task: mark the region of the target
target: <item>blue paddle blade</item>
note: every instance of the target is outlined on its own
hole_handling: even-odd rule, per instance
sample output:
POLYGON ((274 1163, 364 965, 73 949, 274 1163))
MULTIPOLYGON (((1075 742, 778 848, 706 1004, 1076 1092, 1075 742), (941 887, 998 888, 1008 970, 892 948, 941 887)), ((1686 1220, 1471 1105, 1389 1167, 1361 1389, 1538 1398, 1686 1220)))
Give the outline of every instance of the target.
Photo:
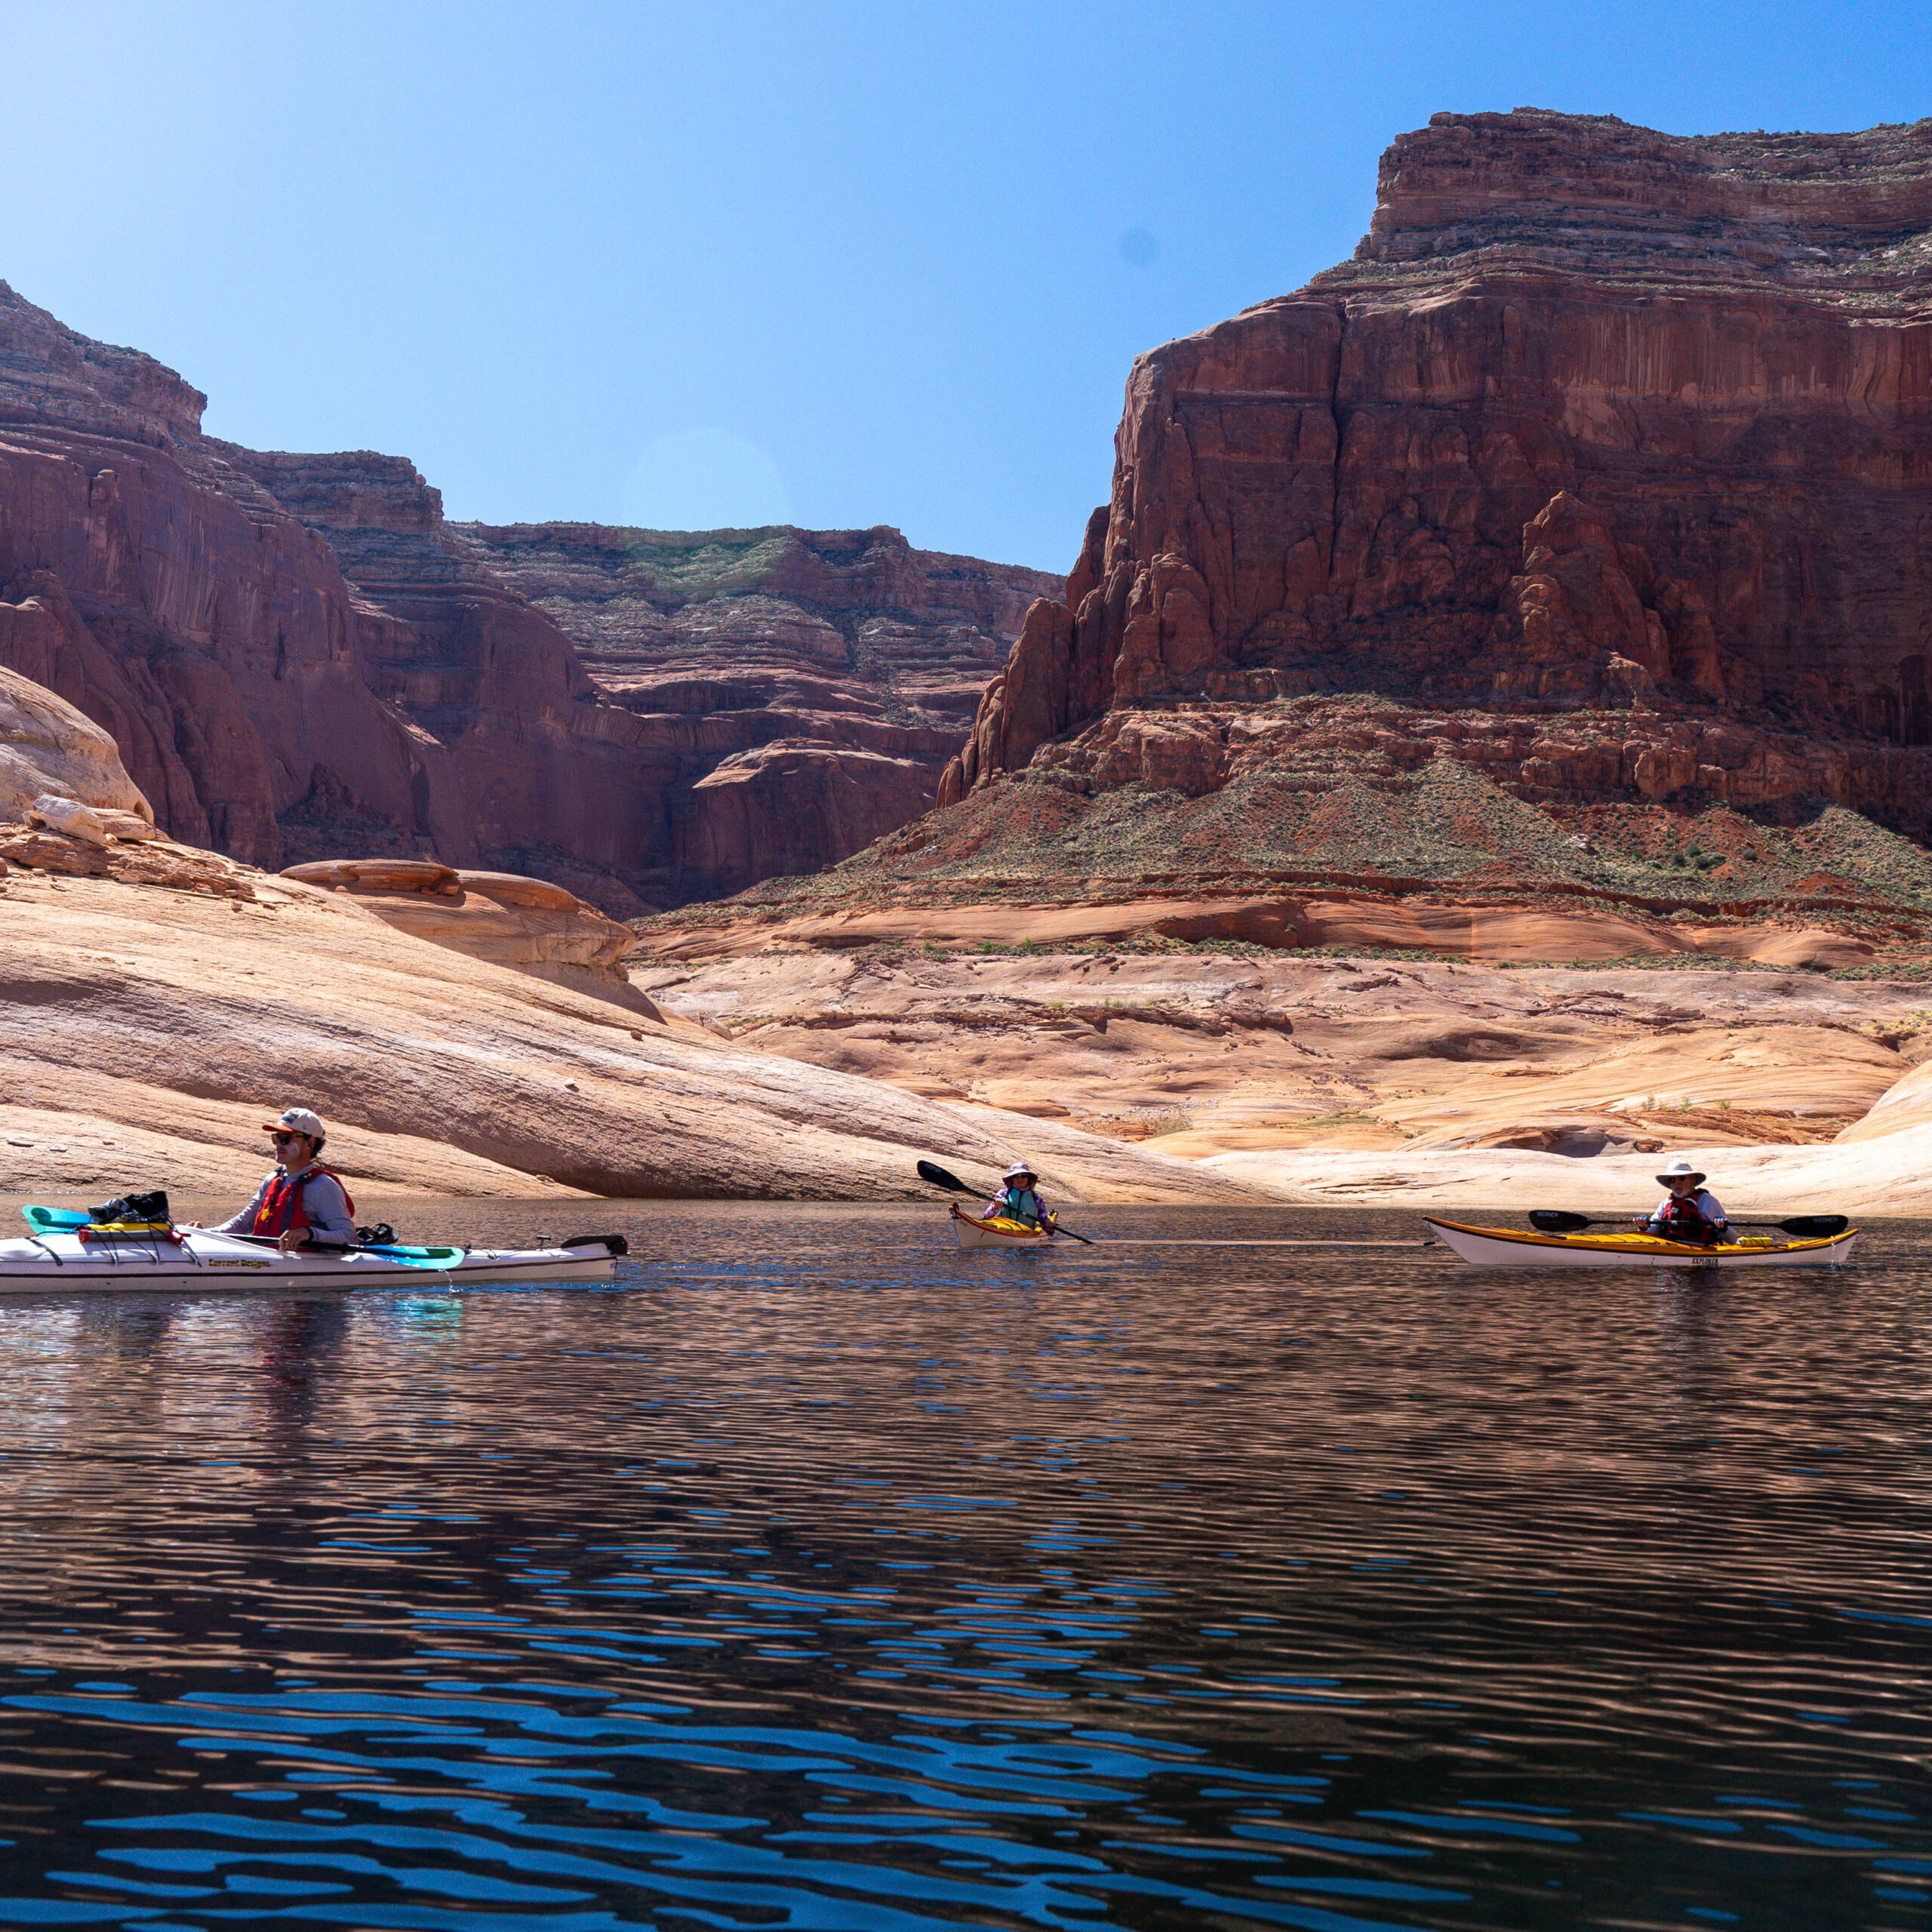
POLYGON ((432 1250, 386 1247, 361 1248, 361 1252, 379 1254, 387 1260, 408 1267, 441 1272, 455 1268, 466 1258, 466 1251, 460 1248, 438 1248, 432 1250))
POLYGON ((85 1227, 91 1224, 91 1217, 86 1211, 61 1210, 36 1205, 24 1206, 21 1211, 29 1226, 38 1232, 67 1232, 85 1227))

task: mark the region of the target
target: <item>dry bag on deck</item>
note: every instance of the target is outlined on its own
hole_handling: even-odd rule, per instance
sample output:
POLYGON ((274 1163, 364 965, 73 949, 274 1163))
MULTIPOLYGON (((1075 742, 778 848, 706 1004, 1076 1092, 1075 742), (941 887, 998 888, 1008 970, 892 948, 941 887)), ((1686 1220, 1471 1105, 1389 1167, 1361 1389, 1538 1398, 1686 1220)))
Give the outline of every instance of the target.
POLYGON ((171 1219, 167 1192, 159 1189, 118 1197, 88 1211, 91 1221, 98 1225, 125 1223, 167 1223, 171 1219))

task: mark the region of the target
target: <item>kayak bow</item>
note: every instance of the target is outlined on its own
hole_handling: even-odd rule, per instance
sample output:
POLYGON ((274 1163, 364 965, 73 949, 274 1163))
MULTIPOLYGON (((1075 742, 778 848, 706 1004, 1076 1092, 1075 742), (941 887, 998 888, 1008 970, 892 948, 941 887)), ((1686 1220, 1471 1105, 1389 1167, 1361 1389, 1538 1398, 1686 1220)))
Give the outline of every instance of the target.
POLYGON ((955 1203, 948 1206, 957 1243, 961 1249, 1035 1247, 1048 1244, 1053 1238, 1051 1231, 1002 1217, 982 1220, 964 1214, 955 1203))

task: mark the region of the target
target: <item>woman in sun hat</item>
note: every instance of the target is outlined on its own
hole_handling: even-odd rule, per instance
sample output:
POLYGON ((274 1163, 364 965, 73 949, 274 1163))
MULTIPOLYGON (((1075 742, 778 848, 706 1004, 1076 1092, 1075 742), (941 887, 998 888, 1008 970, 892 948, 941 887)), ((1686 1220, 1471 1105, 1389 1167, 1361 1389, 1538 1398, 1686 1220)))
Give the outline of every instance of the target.
POLYGON ((1004 1218, 1018 1221, 1028 1226, 1039 1226, 1051 1219, 1036 1189, 1037 1177, 1031 1167, 1023 1161, 1016 1161, 1002 1177, 1002 1187, 982 1214, 981 1220, 1004 1218))
POLYGON ((1666 1238, 1705 1245, 1714 1244, 1727 1238, 1730 1226, 1723 1208, 1703 1186, 1706 1177, 1687 1159, 1679 1158, 1669 1164, 1656 1178, 1669 1190, 1656 1211, 1638 1225, 1647 1232, 1666 1238))

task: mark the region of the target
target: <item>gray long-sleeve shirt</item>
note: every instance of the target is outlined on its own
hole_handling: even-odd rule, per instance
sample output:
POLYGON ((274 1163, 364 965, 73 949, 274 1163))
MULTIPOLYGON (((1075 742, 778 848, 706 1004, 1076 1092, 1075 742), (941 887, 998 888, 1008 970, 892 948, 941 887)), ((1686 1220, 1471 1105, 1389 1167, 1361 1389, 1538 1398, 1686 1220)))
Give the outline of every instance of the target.
MULTIPOLYGON (((312 1229, 311 1240, 353 1246, 356 1238, 346 1194, 336 1178, 312 1165, 301 1177, 301 1205, 312 1229)), ((249 1204, 228 1221, 218 1225, 214 1232, 240 1233, 254 1232, 255 1216, 265 1202, 269 1187, 281 1177, 281 1169, 264 1178, 249 1204)))

